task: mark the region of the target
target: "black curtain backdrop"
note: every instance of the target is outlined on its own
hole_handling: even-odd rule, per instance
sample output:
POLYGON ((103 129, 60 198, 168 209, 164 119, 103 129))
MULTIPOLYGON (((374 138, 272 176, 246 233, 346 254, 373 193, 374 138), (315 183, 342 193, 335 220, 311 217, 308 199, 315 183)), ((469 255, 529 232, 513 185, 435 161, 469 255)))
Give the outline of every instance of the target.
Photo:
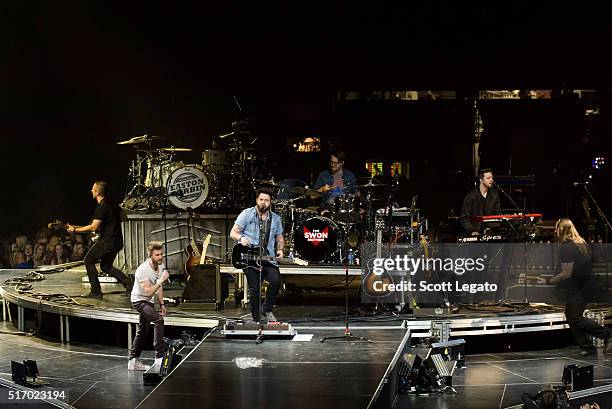
MULTIPOLYGON (((405 187, 403 201, 418 192, 422 207, 436 217, 457 206, 469 184, 469 142, 471 121, 466 101, 427 101, 410 104, 336 104, 337 90, 424 89, 460 90, 466 96, 478 89, 514 89, 610 88, 610 29, 602 10, 524 5, 485 8, 460 5, 385 5, 362 7, 345 2, 317 2, 301 5, 184 2, 170 5, 166 2, 35 2, 0 3, 0 137, 3 155, 0 172, 3 176, 0 227, 0 237, 32 232, 57 217, 81 224, 88 221, 95 206, 88 192, 94 179, 108 179, 117 198, 122 198, 133 149, 115 143, 145 133, 164 136, 158 147, 171 145, 195 149, 177 158, 187 163, 199 163, 213 136, 230 131, 233 119, 255 116, 260 150, 268 154, 280 178, 300 173, 309 183, 327 160, 316 155, 295 157, 287 154, 286 138, 319 135, 326 141, 342 145, 351 154, 347 165, 357 169, 360 160, 372 157, 409 158, 413 165, 413 177, 405 187), (237 96, 244 111, 240 111, 233 96, 237 96)), ((522 141, 534 146, 531 136, 548 138, 528 155, 549 166, 555 161, 543 158, 559 145, 574 151, 584 133, 576 113, 581 107, 569 102, 537 101, 520 108, 493 105, 485 111, 491 136, 521 140, 507 148, 524 153, 522 141), (534 127, 519 125, 534 122, 534 127)), ((612 128, 609 99, 602 102, 599 126, 602 135, 612 128)), ((609 141, 605 138, 600 149, 609 150, 609 141)), ((595 176, 607 182, 605 171, 595 176)))

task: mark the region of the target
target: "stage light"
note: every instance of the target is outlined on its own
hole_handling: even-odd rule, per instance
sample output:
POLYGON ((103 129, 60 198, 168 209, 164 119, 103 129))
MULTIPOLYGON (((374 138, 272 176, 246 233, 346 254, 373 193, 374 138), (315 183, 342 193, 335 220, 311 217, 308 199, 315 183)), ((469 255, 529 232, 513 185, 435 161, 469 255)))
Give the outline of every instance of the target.
POLYGON ((592 162, 592 167, 597 170, 599 170, 607 166, 607 155, 602 155, 600 154, 593 157, 592 162))

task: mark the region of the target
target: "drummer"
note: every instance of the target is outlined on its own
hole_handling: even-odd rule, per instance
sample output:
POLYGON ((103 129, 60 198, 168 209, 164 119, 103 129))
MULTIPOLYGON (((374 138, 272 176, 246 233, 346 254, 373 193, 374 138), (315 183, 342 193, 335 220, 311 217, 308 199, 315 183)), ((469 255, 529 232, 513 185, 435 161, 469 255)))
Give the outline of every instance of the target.
POLYGON ((334 207, 334 200, 340 195, 345 193, 356 194, 356 178, 354 173, 344 168, 345 154, 343 151, 334 151, 330 154, 329 163, 329 170, 324 171, 319 174, 313 188, 323 194, 321 202, 322 215, 330 212, 334 207))

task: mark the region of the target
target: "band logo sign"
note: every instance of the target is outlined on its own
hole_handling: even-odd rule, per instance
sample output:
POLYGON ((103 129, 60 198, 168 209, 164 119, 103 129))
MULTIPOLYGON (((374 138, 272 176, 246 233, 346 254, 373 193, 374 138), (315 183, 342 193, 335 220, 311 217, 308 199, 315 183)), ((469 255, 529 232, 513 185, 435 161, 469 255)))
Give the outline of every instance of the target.
POLYGON ((168 194, 170 203, 177 207, 182 209, 191 208, 195 209, 204 203, 208 194, 208 181, 204 173, 199 169, 194 166, 186 166, 177 169, 171 174, 168 183, 168 194))
POLYGON ((304 238, 314 246, 318 246, 322 242, 327 240, 329 236, 329 228, 327 227, 322 230, 316 229, 310 230, 304 226, 304 238))

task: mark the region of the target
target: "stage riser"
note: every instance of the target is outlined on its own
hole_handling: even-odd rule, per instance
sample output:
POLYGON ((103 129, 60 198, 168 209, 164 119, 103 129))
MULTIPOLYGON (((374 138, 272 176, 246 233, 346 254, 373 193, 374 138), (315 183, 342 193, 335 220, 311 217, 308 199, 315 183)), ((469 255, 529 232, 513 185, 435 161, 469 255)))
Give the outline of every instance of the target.
MULTIPOLYGON (((124 239, 124 247, 115 260, 115 266, 128 273, 133 273, 138 266, 147 258, 147 246, 150 241, 155 240, 164 242, 164 222, 161 213, 144 214, 140 213, 128 213, 126 220, 122 221, 122 228, 124 239)), ((193 224, 195 231, 195 238, 201 242, 207 234, 211 234, 211 240, 207 250, 207 256, 224 260, 228 250, 231 249, 233 243, 229 235, 237 214, 195 214, 193 218, 193 224)), ((172 275, 184 272, 184 264, 187 259, 187 255, 184 250, 189 243, 189 237, 193 236, 193 229, 188 232, 188 216, 185 212, 181 214, 168 214, 166 221, 166 232, 167 250, 165 260, 166 266, 172 275)))

